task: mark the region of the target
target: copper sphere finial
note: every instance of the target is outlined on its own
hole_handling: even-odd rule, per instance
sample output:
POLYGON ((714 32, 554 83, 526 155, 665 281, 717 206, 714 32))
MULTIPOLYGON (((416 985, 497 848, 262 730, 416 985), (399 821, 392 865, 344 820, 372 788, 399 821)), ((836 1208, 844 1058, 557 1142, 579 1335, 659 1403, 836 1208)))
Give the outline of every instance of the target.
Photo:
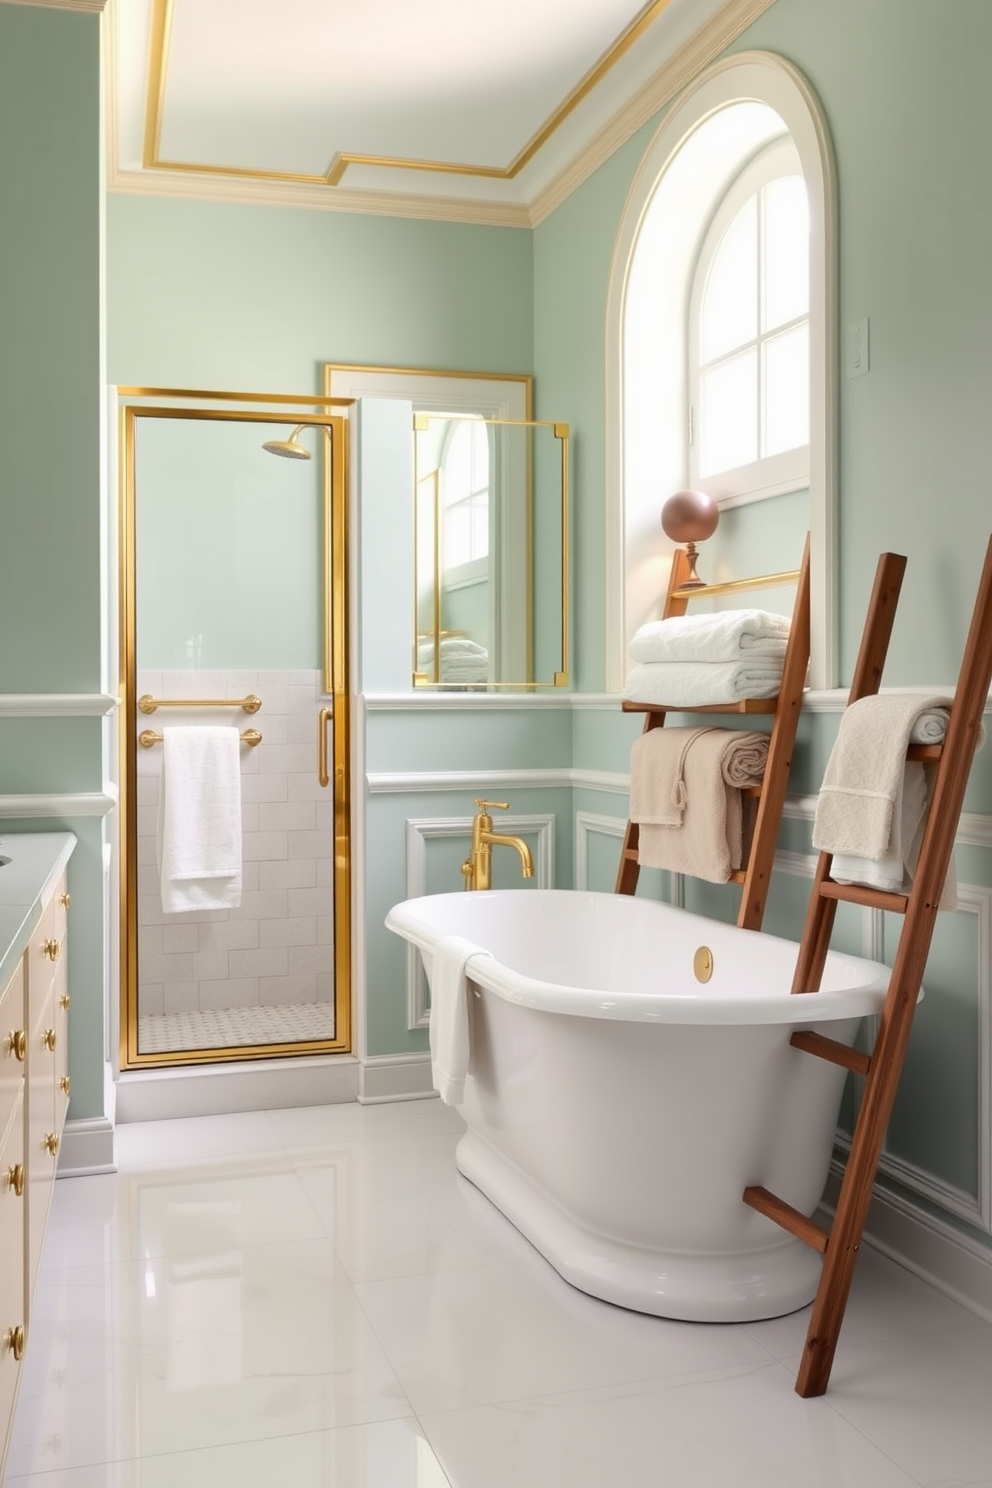
POLYGON ((670 497, 663 505, 661 513, 661 525, 666 534, 673 542, 685 544, 690 567, 690 572, 682 587, 704 587, 704 582, 696 573, 697 543, 710 537, 716 530, 719 520, 719 509, 715 501, 703 492, 696 490, 682 490, 670 497))

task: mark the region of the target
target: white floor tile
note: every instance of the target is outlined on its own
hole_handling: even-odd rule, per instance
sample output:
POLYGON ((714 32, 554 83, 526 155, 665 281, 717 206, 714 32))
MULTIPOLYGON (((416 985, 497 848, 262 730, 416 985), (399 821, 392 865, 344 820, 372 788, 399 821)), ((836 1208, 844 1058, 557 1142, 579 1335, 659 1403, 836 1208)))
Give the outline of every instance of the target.
POLYGON ((793 1384, 809 1313, 737 1327, 675 1323, 623 1311, 573 1290, 453 1165, 462 1120, 436 1099, 365 1107, 356 1104, 120 1127, 118 1172, 56 1184, 4 1488, 495 1488, 939 1488, 992 1488, 992 1327, 869 1248, 862 1251, 827 1396, 800 1401, 793 1384))
POLYGON ((5 1488, 277 1488, 405 1488, 451 1488, 419 1425, 412 1418, 394 1421, 262 1440, 188 1452, 182 1451, 78 1468, 63 1468, 41 1474, 5 1478, 5 1488))
POLYGON ((53 1440, 60 1443, 57 1462, 69 1466, 296 1434, 411 1415, 411 1408, 327 1240, 155 1255, 122 1266, 66 1269, 60 1282, 39 1287, 10 1457, 10 1472, 39 1472, 51 1464, 53 1440))
POLYGON ((356 1283, 355 1289, 417 1413, 453 1409, 467 1405, 504 1401, 561 1390, 583 1389, 679 1374, 710 1367, 769 1363, 770 1355, 740 1328, 672 1322, 629 1312, 591 1298, 569 1286, 530 1246, 502 1260, 384 1281, 356 1283))
POLYGON ((800 1401, 782 1365, 717 1370, 631 1386, 422 1416, 423 1426, 452 1483, 465 1488, 607 1488, 782 1488, 916 1488, 917 1480, 900 1469, 822 1401, 800 1401))

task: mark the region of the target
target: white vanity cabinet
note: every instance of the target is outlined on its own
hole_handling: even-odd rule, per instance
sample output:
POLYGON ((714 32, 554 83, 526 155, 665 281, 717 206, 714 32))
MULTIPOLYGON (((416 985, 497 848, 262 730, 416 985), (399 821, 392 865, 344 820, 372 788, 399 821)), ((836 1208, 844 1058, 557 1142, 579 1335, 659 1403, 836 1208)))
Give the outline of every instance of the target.
POLYGON ((65 866, 76 840, 70 833, 4 835, 0 863, 0 1002, 0 1480, 2 1475, 24 1351, 29 1345, 32 1300, 49 1212, 69 1094, 67 1062, 68 1035, 67 926, 69 903, 65 866))

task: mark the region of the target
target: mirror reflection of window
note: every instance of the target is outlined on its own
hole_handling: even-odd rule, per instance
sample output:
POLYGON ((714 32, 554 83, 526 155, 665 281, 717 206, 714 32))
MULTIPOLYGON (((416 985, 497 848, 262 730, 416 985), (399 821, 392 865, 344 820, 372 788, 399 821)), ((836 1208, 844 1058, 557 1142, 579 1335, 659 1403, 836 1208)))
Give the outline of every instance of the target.
POLYGON ((443 513, 442 561, 445 584, 485 577, 489 551, 490 455, 487 428, 481 420, 463 419, 452 424, 441 461, 441 498, 443 513))

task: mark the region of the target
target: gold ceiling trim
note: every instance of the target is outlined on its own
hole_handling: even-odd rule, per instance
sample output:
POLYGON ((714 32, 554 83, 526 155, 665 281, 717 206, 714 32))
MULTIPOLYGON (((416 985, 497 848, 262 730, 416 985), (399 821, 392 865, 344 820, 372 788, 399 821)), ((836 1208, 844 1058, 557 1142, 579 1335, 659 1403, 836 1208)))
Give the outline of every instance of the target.
POLYGON ((153 0, 143 159, 144 168, 299 184, 338 186, 350 166, 459 175, 511 182, 544 146, 564 122, 670 5, 672 0, 650 0, 507 166, 483 166, 451 162, 338 152, 323 175, 164 160, 159 157, 174 0, 153 0))

